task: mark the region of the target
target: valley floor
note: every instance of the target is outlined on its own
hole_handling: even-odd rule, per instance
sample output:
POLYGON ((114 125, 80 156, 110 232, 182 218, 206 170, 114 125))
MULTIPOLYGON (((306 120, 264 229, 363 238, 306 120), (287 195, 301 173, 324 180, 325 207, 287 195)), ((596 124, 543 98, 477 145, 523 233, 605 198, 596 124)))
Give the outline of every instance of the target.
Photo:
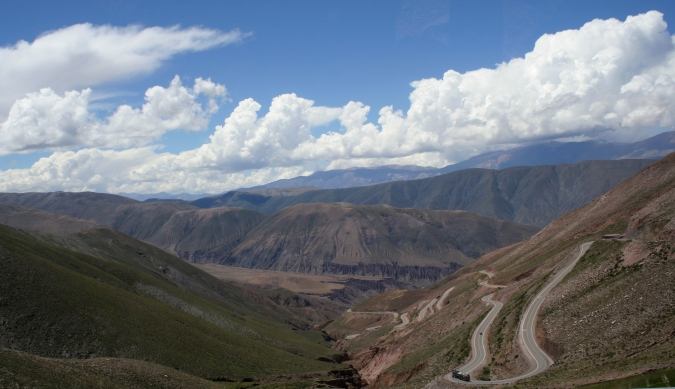
POLYGON ((292 292, 297 293, 323 296, 345 288, 345 282, 351 279, 373 281, 383 280, 383 277, 373 276, 354 276, 323 274, 320 275, 314 274, 269 270, 255 269, 207 263, 194 265, 210 274, 220 279, 265 287, 286 289, 292 292))

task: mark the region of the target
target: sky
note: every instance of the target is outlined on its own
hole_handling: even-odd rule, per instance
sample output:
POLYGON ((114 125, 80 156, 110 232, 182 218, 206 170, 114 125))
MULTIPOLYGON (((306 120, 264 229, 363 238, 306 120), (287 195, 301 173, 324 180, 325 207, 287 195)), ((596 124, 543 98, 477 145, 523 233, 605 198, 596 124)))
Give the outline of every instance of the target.
POLYGON ((354 1, 115 1, 32 1, 3 3, 0 21, 0 191, 87 190, 118 193, 216 193, 327 169, 394 164, 443 166, 489 150, 553 139, 637 140, 675 128, 675 51, 672 34, 675 10, 674 1, 452 1, 448 0, 354 1))

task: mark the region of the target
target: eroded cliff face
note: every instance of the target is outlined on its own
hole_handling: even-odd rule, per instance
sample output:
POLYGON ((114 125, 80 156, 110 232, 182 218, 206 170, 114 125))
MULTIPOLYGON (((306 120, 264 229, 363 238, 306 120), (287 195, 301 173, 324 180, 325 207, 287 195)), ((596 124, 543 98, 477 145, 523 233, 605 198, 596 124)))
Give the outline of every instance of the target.
POLYGON ((396 280, 430 282, 445 276, 483 253, 524 239, 535 232, 536 228, 488 218, 461 211, 440 211, 392 208, 387 206, 361 206, 346 204, 304 204, 288 208, 273 216, 253 229, 222 263, 232 265, 254 268, 311 273, 325 273, 355 275, 372 275, 392 278, 396 280))
POLYGON ((210 262, 217 262, 228 256, 232 249, 240 243, 250 231, 264 220, 264 216, 254 211, 232 208, 212 208, 210 209, 188 209, 175 212, 158 228, 144 239, 149 242, 172 252, 186 260, 199 263, 210 262))
POLYGON ((322 272, 326 273, 348 275, 371 275, 394 279, 400 281, 415 282, 419 284, 430 283, 434 282, 455 271, 462 266, 456 263, 450 263, 447 267, 425 266, 401 266, 396 263, 392 264, 371 264, 345 265, 332 263, 328 263, 323 266, 322 272))

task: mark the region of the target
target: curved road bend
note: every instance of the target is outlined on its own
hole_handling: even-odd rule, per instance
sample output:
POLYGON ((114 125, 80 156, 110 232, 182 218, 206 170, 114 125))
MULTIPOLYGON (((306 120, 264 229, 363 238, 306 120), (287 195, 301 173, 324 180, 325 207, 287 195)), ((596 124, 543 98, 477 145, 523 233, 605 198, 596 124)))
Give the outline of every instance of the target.
POLYGON ((471 372, 475 370, 485 363, 488 351, 487 338, 487 331, 503 306, 503 303, 492 299, 493 294, 490 294, 483 297, 481 300, 486 303, 493 306, 492 308, 484 318, 473 333, 471 341, 472 353, 472 359, 459 369, 461 372, 471 372))
MULTIPOLYGON (((395 321, 400 318, 398 312, 390 311, 354 311, 350 308, 345 312, 347 313, 367 315, 371 315, 384 316, 389 315, 392 317, 392 321, 395 321)), ((353 333, 355 334, 350 334, 345 337, 346 340, 351 340, 359 337, 363 333, 353 333)), ((373 331, 381 326, 376 326, 372 327, 366 329, 366 331, 373 331)), ((407 324, 407 318, 401 317, 402 323, 407 324)), ((402 324, 398 324, 395 328, 399 325, 402 324)))
MULTIPOLYGON (((530 371, 514 377, 498 380, 489 381, 473 380, 469 382, 461 381, 453 378, 451 372, 442 378, 455 383, 471 385, 511 384, 523 379, 539 374, 549 368, 554 362, 550 356, 537 344, 535 331, 537 315, 545 299, 552 289, 559 284, 566 275, 570 273, 580 258, 586 253, 593 243, 591 240, 580 245, 576 256, 570 263, 556 273, 548 283, 544 286, 527 307, 520 321, 519 334, 519 342, 524 353, 531 362, 533 367, 530 371)), ((472 347, 474 358, 459 370, 465 373, 470 373, 485 362, 487 355, 486 348, 487 340, 485 336, 488 328, 482 329, 485 319, 474 332, 472 339, 472 347), (482 360, 473 360, 482 355, 482 360)), ((492 320, 487 323, 487 327, 491 324, 492 320)))

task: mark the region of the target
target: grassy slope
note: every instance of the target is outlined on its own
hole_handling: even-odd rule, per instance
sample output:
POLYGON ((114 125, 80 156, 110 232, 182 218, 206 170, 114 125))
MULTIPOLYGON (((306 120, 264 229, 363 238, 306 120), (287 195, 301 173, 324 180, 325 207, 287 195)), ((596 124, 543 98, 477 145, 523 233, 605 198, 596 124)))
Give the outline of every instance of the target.
POLYGON ((151 387, 172 388, 215 388, 223 386, 210 381, 187 374, 174 369, 147 362, 127 359, 102 358, 86 359, 63 359, 45 358, 10 350, 0 349, 0 387, 7 388, 35 387, 46 388, 70 388, 74 389, 95 388, 115 389, 122 388, 147 388, 151 387))
POLYGON ((246 380, 235 382, 225 380, 211 381, 171 368, 148 362, 121 358, 68 359, 46 358, 7 349, 0 349, 0 388, 36 388, 53 389, 70 388, 74 389, 95 388, 105 389, 178 388, 209 388, 240 389, 253 387, 263 389, 298 389, 312 387, 325 387, 326 383, 333 382, 340 372, 303 373, 295 376, 289 375, 254 381, 246 380))
POLYGON ((635 376, 606 382, 582 386, 582 388, 589 389, 621 389, 644 388, 671 387, 675 381, 675 367, 667 369, 652 371, 635 376))
POLYGON ((542 314, 543 327, 547 333, 546 345, 550 353, 556 357, 557 365, 533 382, 573 382, 581 377, 596 377, 601 380, 623 375, 638 374, 646 370, 672 367, 675 360, 675 341, 672 331, 675 326, 675 289, 672 284, 675 268, 673 246, 653 244, 652 250, 648 257, 634 265, 627 266, 623 264, 623 251, 628 242, 598 242, 583 259, 575 271, 561 288, 560 294, 542 314))
POLYGON ((331 353, 317 336, 292 330, 282 321, 291 321, 289 317, 271 307, 252 308, 257 305, 252 297, 153 247, 107 230, 99 230, 88 233, 69 243, 79 252, 0 225, 0 345, 44 356, 59 357, 84 357, 101 356, 120 357, 151 361, 207 378, 257 376, 292 372, 330 369, 336 365, 315 360, 331 353), (86 251, 99 255, 82 254, 86 251))

